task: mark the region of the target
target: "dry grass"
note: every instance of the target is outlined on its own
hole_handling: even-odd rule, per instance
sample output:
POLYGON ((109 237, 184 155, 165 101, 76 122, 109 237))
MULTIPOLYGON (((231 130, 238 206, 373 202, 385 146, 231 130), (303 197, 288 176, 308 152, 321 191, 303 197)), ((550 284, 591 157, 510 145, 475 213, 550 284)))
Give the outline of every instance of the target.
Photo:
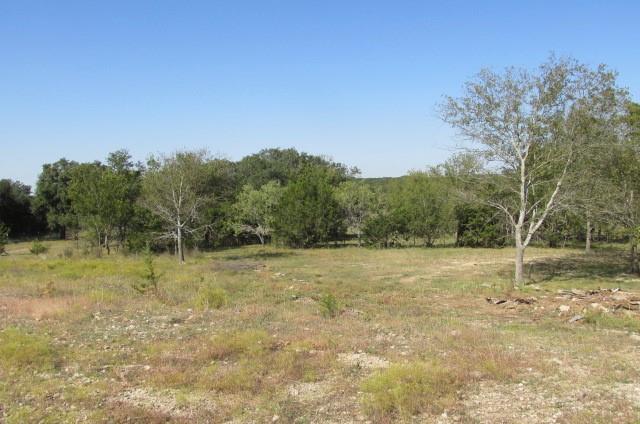
MULTIPOLYGON (((287 422, 447 422, 441 415, 460 422, 633 422, 638 419, 640 384, 638 340, 638 315, 634 312, 592 313, 574 324, 557 308, 567 300, 555 298, 558 289, 606 286, 635 290, 640 280, 625 273, 624 258, 615 250, 601 250, 588 257, 571 250, 529 249, 529 272, 536 285, 522 291, 508 291, 513 253, 510 249, 421 249, 375 250, 354 248, 299 250, 251 247, 189 256, 186 266, 177 266, 169 255, 156 258, 162 298, 140 295, 132 287, 143 278, 143 257, 114 255, 97 258, 84 255, 69 243, 47 242, 49 250, 41 256, 30 255, 27 244, 9 245, 9 256, 0 257, 0 336, 0 402, 6 422, 287 422), (492 305, 485 298, 536 297, 534 304, 492 305)), ((581 313, 583 306, 573 302, 571 314, 581 313)))

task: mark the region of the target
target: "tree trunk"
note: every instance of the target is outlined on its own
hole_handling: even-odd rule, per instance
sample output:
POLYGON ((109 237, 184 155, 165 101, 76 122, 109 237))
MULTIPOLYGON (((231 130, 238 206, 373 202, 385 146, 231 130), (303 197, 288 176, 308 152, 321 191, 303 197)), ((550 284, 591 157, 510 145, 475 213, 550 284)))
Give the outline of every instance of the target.
POLYGON ((256 232, 257 238, 258 236, 260 242, 263 247, 265 243, 264 241, 264 237, 261 234, 257 233, 256 232))
POLYGON ((104 244, 107 251, 107 254, 110 255, 110 248, 108 234, 106 234, 104 240, 104 244))
POLYGON ((585 253, 590 253, 591 251, 591 234, 592 230, 591 226, 591 222, 588 218, 586 222, 585 244, 585 253))
POLYGON ((514 283, 519 286, 524 286, 524 258, 525 246, 523 245, 522 238, 521 228, 516 226, 515 231, 515 242, 516 248, 515 263, 514 283))
POLYGON ((182 232, 181 227, 177 227, 177 247, 179 263, 183 264, 185 262, 184 257, 184 253, 182 236, 182 232))
POLYGON ((630 260, 631 264, 630 268, 630 272, 636 274, 640 273, 640 266, 638 258, 637 247, 637 240, 632 235, 630 243, 630 260))
POLYGON ((515 283, 519 286, 524 285, 524 254, 525 248, 522 246, 516 246, 515 270, 515 283))

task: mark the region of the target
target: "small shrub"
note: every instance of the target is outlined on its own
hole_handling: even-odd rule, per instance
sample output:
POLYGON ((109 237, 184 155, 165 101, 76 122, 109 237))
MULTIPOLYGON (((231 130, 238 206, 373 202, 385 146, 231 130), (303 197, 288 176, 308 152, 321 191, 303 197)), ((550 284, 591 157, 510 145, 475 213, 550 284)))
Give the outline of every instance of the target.
POLYGON ((155 295, 159 295, 158 288, 158 284, 160 276, 156 273, 155 269, 153 253, 152 252, 148 244, 144 254, 144 263, 143 280, 136 282, 132 285, 133 289, 142 294, 145 294, 150 292, 155 295))
POLYGON ((416 362, 407 364, 392 366, 371 376, 363 382, 362 389, 364 393, 363 404, 366 410, 377 420, 381 420, 396 417, 402 417, 406 418, 421 413, 428 413, 437 414, 456 403, 455 395, 460 385, 454 374, 440 364, 433 362, 416 362))
POLYGON ((30 367, 42 369, 50 369, 54 367, 53 351, 50 346, 48 339, 44 337, 28 334, 17 328, 8 328, 0 332, 0 364, 5 368, 17 368, 30 367))
POLYGON ((31 246, 30 251, 32 254, 37 255, 45 253, 48 249, 45 245, 38 241, 34 241, 31 246))
POLYGON ((335 296, 331 293, 327 293, 320 298, 319 303, 321 310, 322 315, 326 318, 333 318, 337 316, 340 310, 340 306, 335 296))
POLYGON ((223 288, 209 286, 205 286, 200 288, 196 295, 195 300, 195 306, 202 309, 219 309, 228 304, 228 297, 227 293, 223 288))

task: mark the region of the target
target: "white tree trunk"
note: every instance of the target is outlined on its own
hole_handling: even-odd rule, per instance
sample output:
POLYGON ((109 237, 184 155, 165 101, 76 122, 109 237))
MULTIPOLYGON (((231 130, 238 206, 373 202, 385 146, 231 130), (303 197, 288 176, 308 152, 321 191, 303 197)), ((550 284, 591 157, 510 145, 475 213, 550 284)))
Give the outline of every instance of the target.
POLYGON ((524 285, 524 254, 526 246, 522 243, 522 230, 520 226, 516 226, 515 231, 515 242, 516 248, 515 263, 515 267, 514 280, 516 285, 520 286, 524 285))
POLYGON ((591 232, 592 234, 591 222, 588 218, 586 222, 585 245, 585 253, 590 253, 591 251, 591 232))
POLYGON ((184 253, 182 235, 182 229, 179 225, 177 228, 177 241, 178 257, 179 263, 183 264, 185 262, 184 257, 184 253))

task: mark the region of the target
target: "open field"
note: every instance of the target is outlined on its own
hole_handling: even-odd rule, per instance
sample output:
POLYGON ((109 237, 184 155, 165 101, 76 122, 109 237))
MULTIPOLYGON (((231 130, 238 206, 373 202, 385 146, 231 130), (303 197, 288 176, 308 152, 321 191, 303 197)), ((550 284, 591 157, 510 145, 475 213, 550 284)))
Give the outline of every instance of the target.
POLYGON ((640 291, 640 279, 625 273, 627 265, 622 249, 601 249, 586 257, 580 250, 528 249, 527 273, 534 283, 521 291, 508 291, 511 276, 513 249, 405 249, 377 250, 350 248, 302 250, 251 247, 207 253, 193 253, 181 267, 170 256, 160 256, 154 261, 161 280, 159 295, 137 293, 132 287, 141 280, 144 270, 142 257, 114 255, 98 259, 82 255, 72 243, 48 242, 49 252, 39 256, 28 253, 29 244, 10 244, 8 256, 0 257, 0 415, 8 423, 39 422, 276 422, 280 423, 419 422, 539 422, 546 423, 637 422, 640 417, 640 312, 635 311, 634 294, 640 291), (598 288, 621 288, 620 292, 587 290, 598 288))

